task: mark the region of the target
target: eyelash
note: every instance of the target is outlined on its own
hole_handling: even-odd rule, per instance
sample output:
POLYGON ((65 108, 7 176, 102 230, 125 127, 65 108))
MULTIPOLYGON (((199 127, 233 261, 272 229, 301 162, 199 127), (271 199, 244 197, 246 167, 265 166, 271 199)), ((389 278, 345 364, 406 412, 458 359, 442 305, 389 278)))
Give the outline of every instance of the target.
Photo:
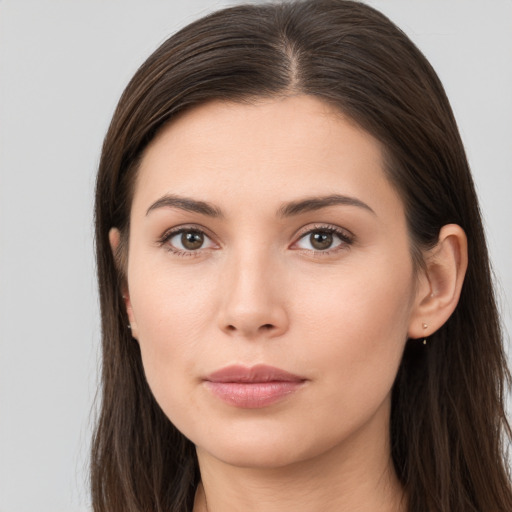
MULTIPOLYGON (((332 225, 319 224, 300 234, 295 244, 307 236, 317 232, 336 235, 342 243, 330 249, 323 250, 305 249, 295 249, 303 252, 312 253, 316 256, 320 257, 330 255, 341 250, 345 250, 353 244, 355 237, 348 231, 332 225)), ((159 246, 167 245, 166 249, 170 252, 179 257, 196 257, 201 255, 201 248, 196 250, 184 250, 178 249, 169 244, 170 240, 177 235, 184 233, 196 233, 201 234, 210 239, 211 239, 202 228, 190 226, 186 226, 166 231, 158 241, 159 246)))
POLYGON ((309 253, 313 253, 315 257, 323 257, 328 256, 343 250, 347 250, 354 242, 355 238, 353 234, 346 230, 333 225, 318 224, 311 228, 310 228, 300 234, 295 244, 306 237, 314 233, 324 233, 336 235, 340 241, 340 244, 325 250, 303 249, 296 249, 309 253))
POLYGON ((166 249, 170 252, 177 256, 182 257, 196 257, 201 255, 201 249, 195 250, 194 251, 190 250, 189 251, 176 248, 169 244, 169 241, 175 236, 184 233, 194 233, 203 234, 207 238, 211 239, 202 228, 197 227, 193 226, 184 226, 179 228, 173 229, 166 231, 158 241, 158 245, 162 246, 166 245, 166 249))

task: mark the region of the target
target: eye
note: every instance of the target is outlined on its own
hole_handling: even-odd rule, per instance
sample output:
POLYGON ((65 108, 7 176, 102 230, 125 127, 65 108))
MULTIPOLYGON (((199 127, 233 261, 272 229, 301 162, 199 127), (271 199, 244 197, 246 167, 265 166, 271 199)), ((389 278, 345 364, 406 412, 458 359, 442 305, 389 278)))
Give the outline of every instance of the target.
POLYGON ((346 232, 338 228, 330 227, 319 227, 305 233, 295 244, 298 248, 315 251, 326 252, 347 246, 351 244, 354 238, 346 232))
POLYGON ((162 244, 166 244, 171 251, 180 254, 194 252, 203 249, 213 248, 216 247, 212 240, 201 230, 193 228, 180 228, 164 235, 161 241, 162 244))

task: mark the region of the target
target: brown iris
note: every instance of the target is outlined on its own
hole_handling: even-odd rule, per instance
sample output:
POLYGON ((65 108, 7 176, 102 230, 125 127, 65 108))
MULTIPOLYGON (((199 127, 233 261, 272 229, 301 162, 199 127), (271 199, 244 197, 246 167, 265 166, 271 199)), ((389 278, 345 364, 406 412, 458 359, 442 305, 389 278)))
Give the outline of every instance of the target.
POLYGON ((194 250, 198 249, 203 245, 204 241, 204 235, 200 232, 192 231, 182 232, 181 238, 181 242, 184 248, 188 250, 194 250))
POLYGON ((323 250, 327 249, 332 245, 333 241, 333 234, 325 231, 315 232, 310 235, 310 240, 312 247, 318 250, 323 250))

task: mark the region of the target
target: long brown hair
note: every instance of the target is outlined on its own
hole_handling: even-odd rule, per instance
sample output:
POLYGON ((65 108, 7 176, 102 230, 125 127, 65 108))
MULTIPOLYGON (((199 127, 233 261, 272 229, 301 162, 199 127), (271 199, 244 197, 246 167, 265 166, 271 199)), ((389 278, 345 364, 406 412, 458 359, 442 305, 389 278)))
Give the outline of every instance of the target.
POLYGON ((434 334, 427 346, 408 341, 393 390, 391 420, 392 455, 396 472, 404 487, 410 512, 495 512, 512 510, 512 493, 504 451, 512 434, 504 412, 504 399, 510 380, 505 359, 485 239, 476 194, 454 117, 441 83, 427 60, 403 32, 378 11, 357 2, 341 0, 313 0, 272 4, 238 6, 216 12, 185 27, 161 45, 138 70, 121 97, 104 142, 96 189, 96 245, 102 320, 103 354, 101 405, 92 447, 91 474, 92 499, 95 512, 183 512, 191 510, 199 473, 194 447, 169 421, 155 401, 145 379, 139 348, 130 336, 121 293, 126 244, 121 243, 118 258, 113 258, 107 237, 110 227, 120 228, 124 243, 128 236, 131 199, 137 167, 144 150, 157 132, 180 112, 215 98, 243 102, 258 98, 300 93, 312 95, 333 105, 380 141, 386 153, 386 172, 404 201, 415 262, 421 265, 421 250, 436 243, 440 227, 451 222, 461 225, 468 237, 469 266, 458 307, 445 325, 434 334))

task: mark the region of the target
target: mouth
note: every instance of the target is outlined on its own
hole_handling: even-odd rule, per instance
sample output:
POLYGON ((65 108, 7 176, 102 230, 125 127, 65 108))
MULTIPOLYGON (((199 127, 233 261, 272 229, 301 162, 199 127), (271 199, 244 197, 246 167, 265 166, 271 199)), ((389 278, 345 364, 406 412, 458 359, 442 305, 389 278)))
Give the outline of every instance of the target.
POLYGON ((264 365, 258 365, 250 367, 236 365, 223 368, 211 374, 204 379, 204 385, 217 397, 229 405, 241 408, 248 408, 252 409, 266 407, 281 401, 302 388, 307 379, 275 367, 264 365))

